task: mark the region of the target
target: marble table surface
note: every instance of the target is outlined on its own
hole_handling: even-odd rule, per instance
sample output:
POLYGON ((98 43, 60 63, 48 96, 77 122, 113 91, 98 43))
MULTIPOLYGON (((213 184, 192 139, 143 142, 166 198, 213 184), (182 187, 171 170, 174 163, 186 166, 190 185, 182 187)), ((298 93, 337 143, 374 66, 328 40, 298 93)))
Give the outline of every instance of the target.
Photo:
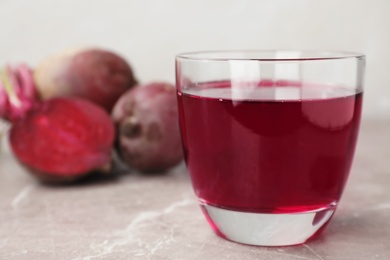
POLYGON ((65 186, 47 186, 38 182, 21 168, 4 144, 0 158, 0 259, 71 259, 75 260, 102 259, 239 259, 355 259, 390 259, 390 121, 369 121, 365 120, 362 127, 352 172, 340 205, 332 221, 323 234, 316 239, 299 246, 270 248, 241 245, 221 239, 212 232, 197 205, 186 170, 183 164, 165 174, 147 176, 124 170, 113 178, 95 178, 77 185, 65 186))

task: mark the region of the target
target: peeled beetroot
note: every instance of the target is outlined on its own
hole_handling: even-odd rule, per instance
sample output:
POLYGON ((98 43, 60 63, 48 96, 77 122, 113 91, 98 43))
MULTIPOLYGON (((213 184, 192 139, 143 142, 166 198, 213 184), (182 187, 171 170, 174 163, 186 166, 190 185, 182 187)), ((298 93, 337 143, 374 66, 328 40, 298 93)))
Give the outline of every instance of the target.
POLYGON ((132 69, 128 63, 120 56, 110 51, 96 48, 87 48, 81 49, 67 50, 51 56, 42 61, 34 70, 34 79, 40 98, 44 100, 56 97, 71 96, 84 98, 90 100, 103 107, 110 112, 118 98, 127 90, 136 84, 132 69))
POLYGON ((153 83, 136 87, 126 92, 118 101, 114 107, 112 115, 117 128, 117 148, 120 156, 126 164, 134 168, 144 172, 152 172, 163 171, 179 163, 183 157, 181 140, 178 119, 178 112, 175 88, 172 85, 164 83, 153 83))
POLYGON ((18 79, 18 69, 1 70, 0 91, 1 102, 0 104, 1 116, 11 122, 10 136, 10 145, 16 158, 40 178, 44 180, 60 182, 76 180, 95 170, 108 170, 111 162, 111 152, 115 136, 115 130, 114 125, 109 115, 104 109, 88 100, 67 97, 50 99, 42 102, 34 99, 29 90, 32 77, 29 70, 25 70, 24 80, 18 79))

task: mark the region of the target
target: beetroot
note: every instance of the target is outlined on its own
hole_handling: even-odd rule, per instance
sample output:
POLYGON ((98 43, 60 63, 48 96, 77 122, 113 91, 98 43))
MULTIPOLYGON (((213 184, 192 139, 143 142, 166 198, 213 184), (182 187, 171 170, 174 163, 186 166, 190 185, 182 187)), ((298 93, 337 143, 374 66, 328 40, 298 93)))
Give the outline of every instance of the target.
POLYGON ((84 98, 90 100, 103 107, 110 112, 118 98, 127 90, 137 83, 130 66, 123 58, 116 54, 106 50, 94 48, 88 48, 86 49, 69 50, 54 55, 43 60, 34 70, 34 78, 40 98, 44 100, 55 97, 72 96, 84 98))
POLYGON ((179 163, 183 157, 181 140, 178 121, 178 112, 175 88, 172 85, 164 83, 152 83, 145 85, 135 87, 124 94, 118 101, 114 107, 112 115, 117 128, 117 149, 121 158, 130 166, 144 172, 150 172, 163 171, 179 163))
POLYGON ((22 162, 29 167, 40 172, 48 177, 59 177, 70 178, 82 176, 94 170, 107 166, 111 161, 111 149, 114 139, 114 128, 110 118, 106 112, 99 107, 88 101, 75 98, 56 98, 41 103, 27 113, 25 117, 15 122, 12 127, 10 133, 10 141, 12 149, 16 157, 22 162))
MULTIPOLYGON (((19 80, 12 81, 13 76, 8 69, 8 73, 3 74, 1 89, 7 93, 2 111, 5 116, 12 124, 10 131, 10 144, 15 157, 39 177, 44 180, 57 181, 67 181, 79 179, 92 171, 109 167, 111 160, 111 153, 115 132, 114 125, 109 115, 104 109, 89 101, 78 98, 55 98, 41 102, 27 97, 29 92, 25 90, 26 80, 19 80), (24 104, 29 104, 29 109, 23 109, 24 104), (14 105, 10 105, 11 99, 15 100, 14 105), (18 91, 21 96, 14 96, 18 91)), ((25 79, 30 78, 27 71, 25 79)))
POLYGON ((9 65, 1 71, 0 90, 0 117, 7 119, 11 121, 19 117, 29 110, 37 100, 36 89, 31 75, 31 71, 27 65, 22 64, 14 68, 9 65))

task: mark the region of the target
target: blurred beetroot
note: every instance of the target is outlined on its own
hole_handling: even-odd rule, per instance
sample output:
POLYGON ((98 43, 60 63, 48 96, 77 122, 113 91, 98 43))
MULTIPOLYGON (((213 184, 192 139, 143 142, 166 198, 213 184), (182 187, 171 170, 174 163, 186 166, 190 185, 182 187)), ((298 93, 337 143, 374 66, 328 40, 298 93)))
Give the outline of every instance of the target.
POLYGON ((43 180, 54 182, 65 182, 77 180, 96 170, 110 171, 111 156, 115 135, 114 125, 108 113, 103 108, 92 102, 81 98, 69 97, 55 98, 43 101, 39 101, 36 97, 32 80, 31 72, 26 65, 21 65, 14 68, 9 65, 5 68, 0 68, 0 116, 11 123, 9 138, 11 147, 15 157, 29 169, 31 173, 43 180))
POLYGON ((183 158, 182 148, 178 120, 178 112, 175 88, 171 84, 157 82, 144 85, 140 85, 126 92, 118 101, 115 105, 113 111, 112 116, 117 128, 117 149, 124 162, 130 166, 143 172, 156 172, 163 171, 179 163, 183 158))
POLYGON ((26 64, 22 64, 15 66, 10 65, 12 64, 7 64, 4 68, 0 68, 0 117, 9 121, 12 121, 23 116, 25 112, 31 109, 38 100, 38 99, 30 68, 26 64))
POLYGON ((94 102, 103 107, 110 113, 112 108, 117 100, 123 93, 136 84, 136 80, 134 77, 133 72, 129 64, 120 56, 110 51, 96 48, 86 48, 84 49, 76 49, 64 51, 51 56, 42 61, 34 70, 34 79, 40 98, 44 100, 56 97, 72 96, 84 98, 94 102))
POLYGON ((33 171, 31 172, 43 180, 57 182, 74 181, 90 173, 95 170, 109 170, 111 162, 111 151, 114 140, 114 126, 107 112, 95 104, 86 100, 75 98, 55 98, 37 104, 21 118, 13 122, 10 132, 10 142, 12 150, 18 160, 33 171))

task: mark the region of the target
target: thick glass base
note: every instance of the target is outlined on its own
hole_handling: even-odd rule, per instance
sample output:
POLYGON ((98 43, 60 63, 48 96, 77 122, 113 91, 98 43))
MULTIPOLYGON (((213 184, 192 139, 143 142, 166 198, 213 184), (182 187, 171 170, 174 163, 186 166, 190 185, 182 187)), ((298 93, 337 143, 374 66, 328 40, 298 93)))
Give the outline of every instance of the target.
POLYGON ((317 233, 331 218, 335 211, 335 207, 306 212, 293 213, 289 214, 257 213, 240 212, 217 207, 206 204, 201 204, 202 209, 210 225, 219 236, 232 241, 245 244, 263 246, 286 246, 299 244, 303 243, 317 233))

